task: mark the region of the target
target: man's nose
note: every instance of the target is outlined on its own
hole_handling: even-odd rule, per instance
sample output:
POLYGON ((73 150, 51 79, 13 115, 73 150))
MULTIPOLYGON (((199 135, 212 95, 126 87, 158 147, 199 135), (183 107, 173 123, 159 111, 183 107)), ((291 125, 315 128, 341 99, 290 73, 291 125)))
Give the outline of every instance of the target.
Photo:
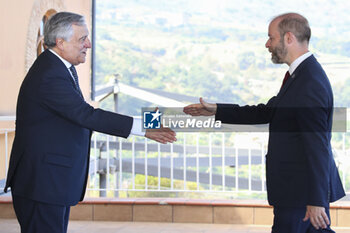
POLYGON ((92 47, 91 42, 88 38, 86 38, 85 45, 86 48, 91 48, 92 47))

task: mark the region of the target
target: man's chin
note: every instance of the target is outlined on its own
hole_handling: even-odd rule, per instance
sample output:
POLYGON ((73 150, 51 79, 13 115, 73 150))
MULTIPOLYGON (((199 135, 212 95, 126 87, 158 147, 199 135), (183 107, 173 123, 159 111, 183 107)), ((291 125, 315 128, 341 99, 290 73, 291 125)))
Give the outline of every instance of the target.
POLYGON ((79 60, 79 65, 81 63, 85 63, 86 60, 85 57, 79 60))
POLYGON ((271 57, 271 59, 272 63, 277 64, 283 64, 284 62, 279 59, 280 58, 275 57, 271 57))

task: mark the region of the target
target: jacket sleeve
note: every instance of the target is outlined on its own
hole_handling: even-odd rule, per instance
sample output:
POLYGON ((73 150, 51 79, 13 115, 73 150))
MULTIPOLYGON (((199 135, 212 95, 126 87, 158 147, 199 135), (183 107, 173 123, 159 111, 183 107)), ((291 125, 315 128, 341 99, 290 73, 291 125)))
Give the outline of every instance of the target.
POLYGON ((111 112, 100 109, 96 109, 86 103, 72 84, 71 80, 68 77, 61 74, 54 74, 53 72, 49 72, 42 80, 39 90, 40 101, 44 108, 54 113, 58 116, 70 121, 82 127, 96 131, 117 136, 126 137, 130 134, 133 122, 133 118, 131 117, 111 112))
POLYGON ((276 97, 272 97, 267 104, 251 105, 241 106, 234 104, 217 104, 217 111, 215 117, 216 120, 219 120, 223 123, 234 124, 266 124, 270 122, 274 111, 273 107, 275 103, 276 97))

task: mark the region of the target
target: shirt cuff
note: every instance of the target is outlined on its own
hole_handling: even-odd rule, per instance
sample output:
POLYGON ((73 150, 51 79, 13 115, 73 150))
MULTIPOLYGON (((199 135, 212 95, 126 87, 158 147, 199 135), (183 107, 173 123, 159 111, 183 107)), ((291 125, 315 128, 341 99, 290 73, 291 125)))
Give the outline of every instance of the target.
POLYGON ((133 117, 133 123, 132 128, 130 134, 132 135, 141 136, 145 136, 145 131, 142 131, 142 129, 141 118, 139 118, 133 117))

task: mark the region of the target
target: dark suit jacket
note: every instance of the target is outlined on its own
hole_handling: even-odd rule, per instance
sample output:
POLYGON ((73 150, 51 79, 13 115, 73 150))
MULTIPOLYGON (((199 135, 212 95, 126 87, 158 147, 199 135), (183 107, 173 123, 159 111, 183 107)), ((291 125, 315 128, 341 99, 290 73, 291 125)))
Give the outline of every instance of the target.
POLYGON ((79 93, 67 68, 59 58, 47 49, 36 60, 27 74, 21 86, 18 98, 16 117, 16 129, 5 190, 10 186, 13 194, 43 202, 62 205, 74 205, 84 197, 89 167, 89 155, 91 134, 92 130, 123 137, 127 137, 130 133, 134 119, 130 117, 94 108, 85 102, 79 93))
POLYGON ((310 56, 300 64, 277 95, 269 100, 267 104, 260 104, 256 106, 243 106, 223 104, 218 104, 216 118, 224 123, 239 124, 262 124, 269 123, 269 136, 268 151, 266 157, 266 172, 268 198, 270 205, 281 206, 301 207, 307 205, 311 205, 328 207, 330 202, 337 200, 345 195, 334 160, 330 143, 331 135, 333 108, 333 94, 328 78, 320 65, 314 57, 310 56))

